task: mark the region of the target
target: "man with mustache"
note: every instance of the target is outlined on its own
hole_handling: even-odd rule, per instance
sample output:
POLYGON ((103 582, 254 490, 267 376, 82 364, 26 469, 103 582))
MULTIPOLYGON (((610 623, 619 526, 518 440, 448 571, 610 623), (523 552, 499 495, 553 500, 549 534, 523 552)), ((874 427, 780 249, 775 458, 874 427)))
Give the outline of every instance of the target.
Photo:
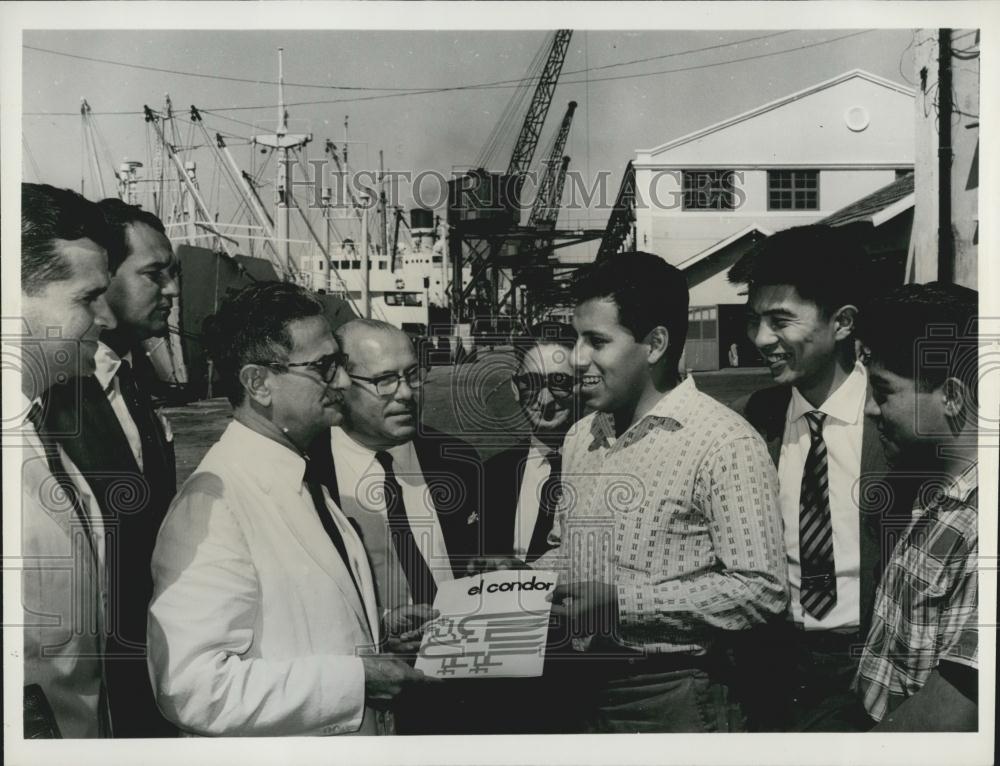
POLYGON ((118 325, 102 332, 95 357, 96 375, 53 388, 48 415, 49 428, 61 434, 60 443, 93 488, 105 526, 109 600, 105 668, 114 737, 145 737, 174 736, 177 730, 160 715, 154 700, 146 666, 146 615, 152 591, 150 560, 161 521, 176 491, 175 459, 170 424, 155 411, 146 381, 137 371, 149 369, 142 342, 168 334, 167 318, 173 301, 178 295, 177 263, 162 223, 155 215, 111 197, 97 203, 113 235, 108 261, 112 276, 106 298, 118 325))
POLYGON ((864 417, 868 375, 856 355, 854 329, 865 291, 870 289, 866 256, 849 230, 817 224, 788 229, 772 235, 730 272, 730 281, 749 282, 748 335, 763 357, 777 386, 758 391, 735 406, 764 437, 777 469, 791 597, 789 615, 763 634, 741 663, 746 670, 767 675, 768 683, 748 681, 750 693, 764 695, 750 707, 756 728, 799 731, 853 731, 866 726, 865 716, 849 687, 857 666, 857 653, 867 630, 882 560, 879 527, 883 496, 870 482, 885 482, 886 467, 873 422, 864 417))
POLYGON ((162 525, 153 556, 154 595, 149 612, 150 671, 161 711, 187 734, 214 736, 380 735, 393 733, 388 709, 407 686, 435 682, 382 649, 412 651, 415 647, 395 629, 385 630, 378 611, 373 576, 361 540, 323 485, 306 451, 310 443, 342 419, 342 392, 351 384, 321 304, 303 288, 289 283, 255 282, 225 300, 206 329, 207 344, 224 389, 234 407, 234 419, 179 492, 162 525))
POLYGON ((528 426, 528 438, 519 444, 496 455, 487 462, 485 469, 488 505, 483 522, 488 554, 492 556, 513 556, 530 564, 548 549, 547 539, 561 487, 561 451, 563 439, 581 414, 572 357, 576 334, 572 327, 558 322, 546 321, 532 326, 525 337, 515 339, 515 356, 518 363, 511 379, 512 391, 528 426))
MULTIPOLYGON (((409 620, 410 626, 431 616, 430 608, 440 583, 464 576, 468 561, 479 551, 481 467, 477 452, 464 441, 438 432, 421 423, 421 395, 428 371, 420 366, 413 344, 404 332, 380 320, 354 319, 337 329, 336 336, 346 357, 345 368, 351 384, 344 393, 344 421, 315 442, 310 454, 314 465, 327 469, 323 480, 332 496, 360 529, 375 572, 380 610, 394 620, 409 620)), ((400 710, 397 721, 400 733, 447 733, 449 725, 459 727, 456 717, 442 711, 436 703, 415 701, 406 711, 400 710)))
POLYGON ((21 491, 21 534, 25 738, 99 738, 109 734, 102 663, 104 608, 104 532, 100 512, 93 513, 92 490, 44 426, 45 391, 54 381, 72 374, 92 375, 98 333, 115 328, 115 319, 107 304, 109 231, 97 206, 74 192, 46 185, 21 184, 21 296, 22 334, 9 348, 19 364, 9 364, 5 337, 4 389, 21 389, 19 416, 5 418, 4 446, 18 437, 22 440, 21 491))

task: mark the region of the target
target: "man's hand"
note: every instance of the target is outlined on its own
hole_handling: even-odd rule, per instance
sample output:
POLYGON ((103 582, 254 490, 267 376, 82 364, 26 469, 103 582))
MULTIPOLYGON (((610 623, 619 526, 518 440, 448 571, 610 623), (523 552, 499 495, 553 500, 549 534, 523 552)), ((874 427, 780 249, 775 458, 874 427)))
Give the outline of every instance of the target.
POLYGON ((477 557, 470 560, 466 568, 466 575, 471 576, 487 572, 507 570, 524 570, 531 569, 532 567, 516 557, 506 557, 494 556, 492 557, 477 557))
POLYGON ((367 656, 361 658, 364 664, 366 701, 374 707, 385 709, 405 690, 418 685, 442 683, 440 679, 428 676, 422 672, 416 670, 401 660, 383 656, 367 656))
POLYGON ((552 595, 553 606, 551 612, 553 617, 566 621, 572 634, 577 636, 598 635, 612 635, 617 630, 618 610, 617 590, 613 584, 595 581, 579 581, 566 584, 558 583, 552 595))
POLYGON ((388 612, 383 621, 383 632, 386 636, 385 643, 385 652, 402 655, 413 655, 418 651, 427 623, 439 616, 439 612, 427 604, 399 606, 388 612))

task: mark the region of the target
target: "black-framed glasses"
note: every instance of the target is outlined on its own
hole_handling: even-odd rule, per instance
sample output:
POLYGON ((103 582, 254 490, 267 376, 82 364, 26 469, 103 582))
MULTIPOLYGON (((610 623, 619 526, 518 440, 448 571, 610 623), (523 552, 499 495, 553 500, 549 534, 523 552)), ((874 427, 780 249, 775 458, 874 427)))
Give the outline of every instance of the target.
POLYGON ((533 397, 538 395, 542 388, 547 388, 552 395, 557 398, 564 398, 572 395, 576 382, 576 377, 571 374, 554 372, 546 374, 531 372, 525 372, 512 375, 512 380, 521 392, 528 396, 533 397))
POLYGON ((318 374, 323 383, 329 384, 333 382, 339 369, 344 363, 344 355, 340 352, 334 352, 323 356, 316 360, 305 362, 257 362, 263 365, 281 371, 296 374, 296 368, 304 368, 318 374))
POLYGON ((389 373, 375 377, 369 377, 348 373, 349 377, 354 380, 370 384, 378 395, 386 397, 394 395, 399 387, 400 383, 404 380, 411 389, 420 389, 426 381, 429 371, 426 367, 422 367, 418 365, 410 368, 401 373, 389 373))

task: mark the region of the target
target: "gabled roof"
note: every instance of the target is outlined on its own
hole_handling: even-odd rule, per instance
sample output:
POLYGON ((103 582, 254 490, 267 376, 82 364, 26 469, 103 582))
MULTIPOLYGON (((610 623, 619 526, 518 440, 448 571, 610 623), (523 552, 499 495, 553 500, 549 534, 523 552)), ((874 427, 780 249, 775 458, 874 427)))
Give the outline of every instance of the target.
POLYGON ((750 119, 826 89, 830 88, 852 79, 859 78, 911 97, 915 96, 915 90, 900 84, 859 69, 854 69, 835 77, 773 101, 738 115, 734 116, 647 150, 638 150, 639 154, 655 155, 701 138, 750 119))
POLYGON ((915 197, 914 174, 908 173, 895 181, 835 212, 817 223, 839 226, 860 221, 869 221, 876 227, 893 218, 913 206, 915 197))
POLYGON ((752 234, 757 233, 761 235, 765 238, 773 234, 772 230, 753 224, 751 224, 743 229, 723 239, 709 247, 699 252, 676 264, 677 268, 683 271, 689 268, 731 245, 752 234))

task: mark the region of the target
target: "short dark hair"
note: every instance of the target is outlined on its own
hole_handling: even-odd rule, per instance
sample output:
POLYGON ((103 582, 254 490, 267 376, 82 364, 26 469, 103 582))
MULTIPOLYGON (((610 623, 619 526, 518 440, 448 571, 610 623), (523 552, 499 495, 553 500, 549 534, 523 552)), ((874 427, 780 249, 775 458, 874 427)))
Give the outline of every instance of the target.
POLYGON ((514 354, 519 368, 523 363, 526 355, 539 344, 555 344, 572 351, 576 345, 577 334, 573 327, 565 323, 549 320, 536 323, 527 329, 526 333, 516 336, 512 339, 514 354))
POLYGON ((978 293, 974 290, 945 282, 932 282, 925 284, 908 284, 872 299, 858 318, 857 334, 871 361, 902 377, 915 380, 923 391, 934 390, 950 376, 959 379, 974 393, 977 388, 979 375, 978 364, 978 293))
POLYGON ((640 251, 620 253, 596 262, 577 279, 573 286, 573 298, 577 304, 596 298, 609 298, 616 304, 620 324, 629 330, 637 341, 641 341, 654 327, 662 326, 667 329, 669 337, 666 358, 670 370, 676 370, 683 352, 687 334, 689 297, 687 281, 684 273, 655 254, 640 251))
POLYGON ((205 320, 203 331, 206 347, 218 373, 222 390, 234 407, 242 402, 244 394, 239 378, 240 371, 246 364, 286 361, 293 344, 287 325, 294 320, 323 315, 323 306, 304 288, 291 283, 269 281, 253 283, 226 297, 215 314, 205 320))
POLYGON ((128 204, 117 198, 106 198, 97 203, 108 225, 112 236, 111 245, 108 250, 109 270, 113 274, 129 255, 127 247, 127 229, 130 224, 141 223, 149 226, 158 232, 165 235, 165 226, 158 217, 152 213, 144 210, 139 206, 128 204))
POLYGON ((865 292, 871 283, 866 272, 868 260, 855 227, 836 227, 823 224, 812 224, 779 231, 760 242, 738 261, 728 272, 729 281, 736 284, 747 283, 751 289, 756 286, 791 285, 802 299, 815 303, 827 317, 843 305, 861 306, 866 300, 865 292))
POLYGON ((97 205, 69 189, 59 189, 50 185, 21 183, 21 289, 25 295, 36 295, 50 283, 68 279, 71 267, 56 252, 53 245, 55 240, 72 241, 87 238, 107 250, 112 239, 110 231, 97 205))

